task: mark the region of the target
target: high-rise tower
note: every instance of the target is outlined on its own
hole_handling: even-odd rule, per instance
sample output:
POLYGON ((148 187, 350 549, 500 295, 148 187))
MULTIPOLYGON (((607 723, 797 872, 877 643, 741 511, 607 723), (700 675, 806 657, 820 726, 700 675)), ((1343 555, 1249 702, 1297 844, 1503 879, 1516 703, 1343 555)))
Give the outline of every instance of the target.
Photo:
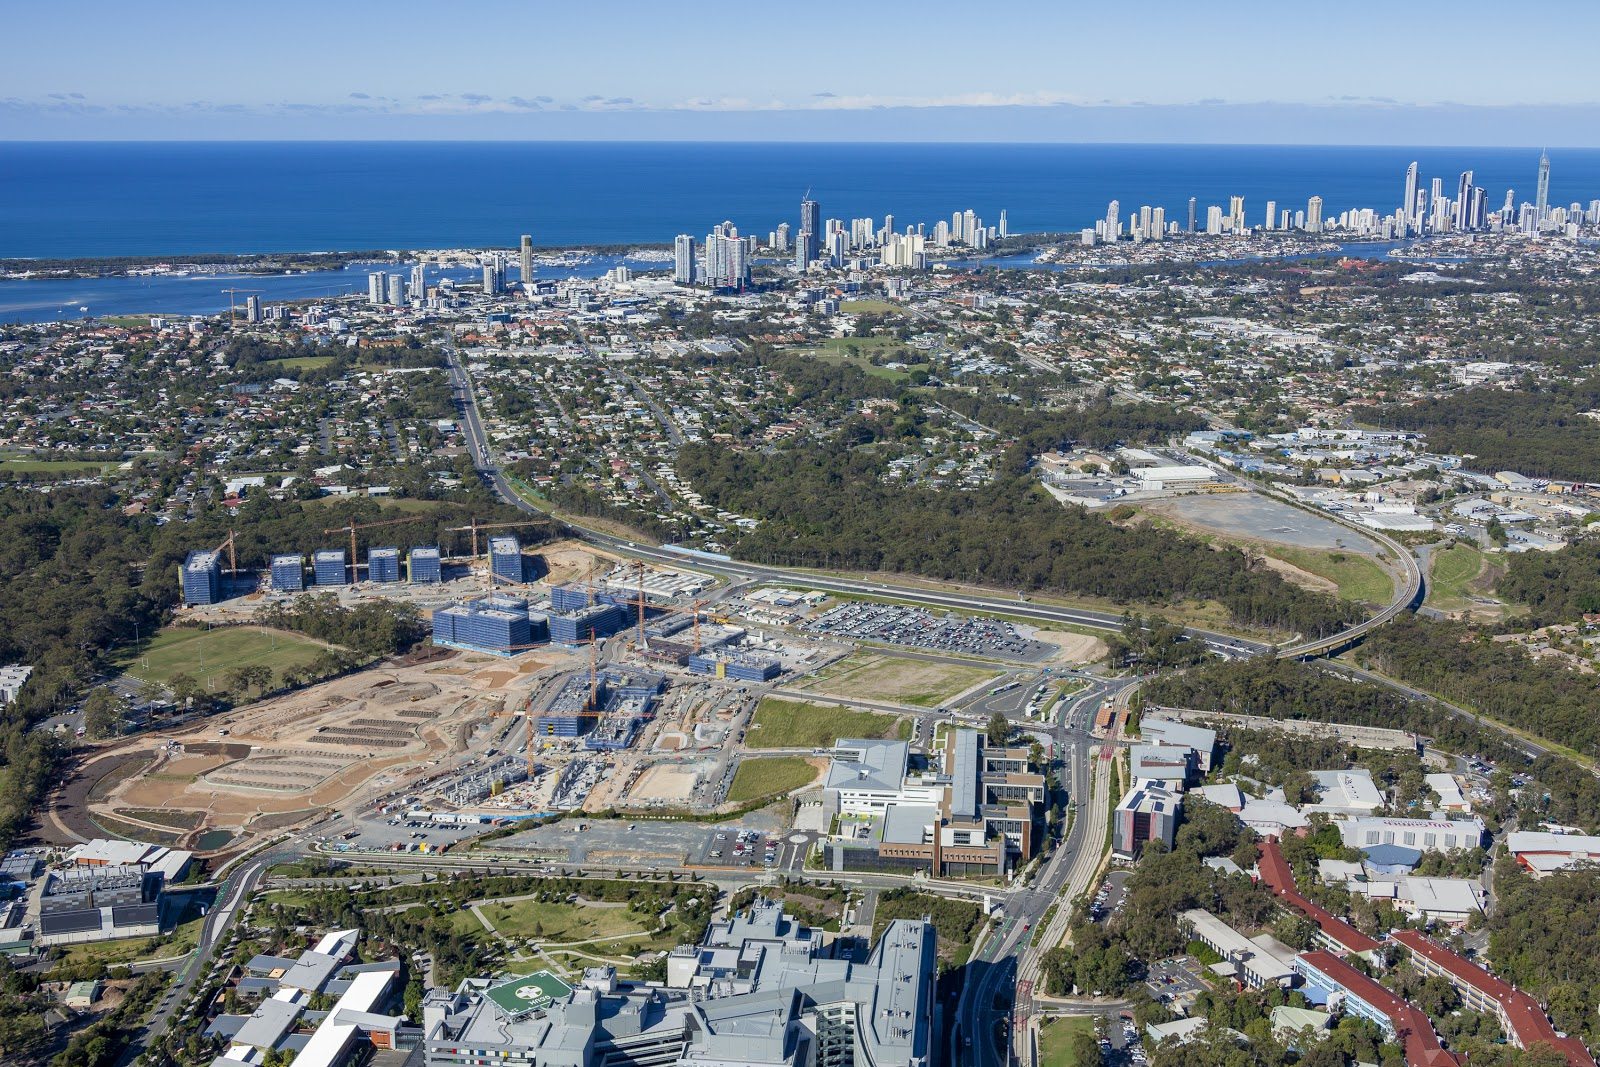
POLYGON ((1419 221, 1416 214, 1419 165, 1414 160, 1408 167, 1406 172, 1404 198, 1402 202, 1402 212, 1408 230, 1415 230, 1419 221))
POLYGON ((800 205, 800 224, 801 238, 806 244, 808 260, 815 260, 820 252, 823 235, 819 203, 810 198, 809 190, 800 205))
POLYGON ((520 263, 521 281, 525 286, 533 281, 533 240, 530 234, 522 234, 520 241, 520 263))
POLYGON ((1547 216, 1548 208, 1548 202, 1550 163, 1547 152, 1542 150, 1539 162, 1535 205, 1536 219, 1542 223, 1547 216))

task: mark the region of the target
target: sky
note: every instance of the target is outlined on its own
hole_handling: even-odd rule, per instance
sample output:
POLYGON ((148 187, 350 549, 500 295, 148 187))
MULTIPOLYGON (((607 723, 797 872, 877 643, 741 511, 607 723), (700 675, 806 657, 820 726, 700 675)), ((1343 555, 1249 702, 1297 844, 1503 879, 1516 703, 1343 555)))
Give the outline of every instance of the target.
POLYGON ((264 5, 176 1, 11 3, 0 9, 0 139, 612 139, 1077 141, 1600 146, 1600 74, 1574 28, 1593 25, 1594 0, 1548 0, 1527 10, 1476 0, 1302 4, 1273 0, 1125 0, 1120 3, 920 0, 670 3, 659 0, 354 2, 286 0, 264 5))

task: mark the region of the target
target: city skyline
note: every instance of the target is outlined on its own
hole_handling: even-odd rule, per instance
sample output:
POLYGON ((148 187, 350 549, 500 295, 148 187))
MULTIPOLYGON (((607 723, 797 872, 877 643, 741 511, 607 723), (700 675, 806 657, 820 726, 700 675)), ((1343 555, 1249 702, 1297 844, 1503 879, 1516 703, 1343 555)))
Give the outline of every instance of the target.
MULTIPOLYGON (((1507 50, 1487 28, 1504 13, 1480 0, 1462 0, 1398 63, 1353 62, 1323 18, 1255 0, 1238 0, 1224 13, 1156 0, 1119 6, 1064 9, 1027 0, 1005 4, 971 33, 947 32, 969 13, 955 4, 855 6, 824 2, 812 8, 819 25, 836 27, 842 39, 882 43, 905 61, 873 63, 871 49, 800 49, 794 62, 772 60, 793 51, 785 13, 707 6, 688 11, 617 2, 572 9, 490 3, 472 20, 426 17, 421 6, 400 0, 383 20, 291 1, 273 10, 276 22, 311 27, 286 46, 249 12, 174 3, 155 13, 99 5, 59 46, 61 20, 45 7, 19 10, 9 17, 15 38, 41 42, 0 70, 0 136, 9 139, 523 139, 1104 141, 1222 143, 1594 145, 1600 142, 1600 98, 1578 49, 1507 50), (717 64, 686 67, 675 59, 712 39, 719 43, 717 64)), ((1340 25, 1381 27, 1391 14, 1386 6, 1358 0, 1341 12, 1340 25)), ((1583 17, 1584 6, 1563 0, 1543 9, 1552 25, 1583 17)))

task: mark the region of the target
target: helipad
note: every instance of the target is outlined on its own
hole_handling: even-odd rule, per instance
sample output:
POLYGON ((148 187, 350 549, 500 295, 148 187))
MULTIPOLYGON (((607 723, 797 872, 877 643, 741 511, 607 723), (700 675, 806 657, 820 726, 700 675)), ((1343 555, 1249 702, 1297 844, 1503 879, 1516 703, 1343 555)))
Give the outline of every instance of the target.
POLYGON ((572 988, 558 977, 547 971, 540 971, 509 980, 486 990, 486 994, 507 1016, 516 1017, 531 1011, 546 1008, 555 1000, 563 999, 572 992, 572 988))

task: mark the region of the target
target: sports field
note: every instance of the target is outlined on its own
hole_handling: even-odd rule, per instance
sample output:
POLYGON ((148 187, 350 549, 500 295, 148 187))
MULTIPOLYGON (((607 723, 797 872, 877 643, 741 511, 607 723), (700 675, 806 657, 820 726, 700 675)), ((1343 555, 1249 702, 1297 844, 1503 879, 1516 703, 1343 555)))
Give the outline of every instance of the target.
POLYGON ((858 652, 828 666, 800 684, 799 688, 819 693, 870 701, 904 704, 919 707, 934 707, 977 684, 999 677, 1001 673, 979 667, 945 663, 924 659, 858 652))
POLYGON ((208 630, 184 627, 170 627, 163 630, 137 655, 128 654, 117 660, 117 665, 135 677, 167 686, 177 674, 188 674, 208 691, 225 689, 227 674, 238 667, 262 665, 273 671, 275 685, 284 670, 310 664, 327 646, 292 632, 256 627, 221 627, 208 630))

